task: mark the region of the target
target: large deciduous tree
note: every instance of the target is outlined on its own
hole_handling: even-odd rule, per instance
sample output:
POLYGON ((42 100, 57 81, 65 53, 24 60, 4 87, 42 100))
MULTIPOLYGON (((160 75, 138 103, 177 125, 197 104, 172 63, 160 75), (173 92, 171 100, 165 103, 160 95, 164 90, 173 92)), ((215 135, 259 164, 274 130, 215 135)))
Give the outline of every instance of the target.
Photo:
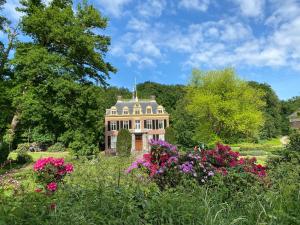
POLYGON ((232 142, 236 141, 240 138, 252 138, 257 136, 264 122, 262 109, 264 105, 262 98, 263 93, 249 86, 248 83, 238 78, 233 69, 223 69, 225 70, 203 72, 205 71, 194 70, 192 76, 188 89, 187 97, 189 100, 187 107, 189 112, 197 119, 197 127, 193 139, 199 142, 211 142, 221 140, 227 142, 232 142))
POLYGON ((110 73, 117 70, 104 59, 110 44, 110 38, 102 33, 107 25, 107 19, 102 17, 100 13, 92 6, 85 3, 78 5, 76 10, 73 9, 73 2, 69 0, 53 0, 47 5, 40 0, 21 0, 21 6, 18 10, 24 13, 20 25, 20 30, 32 40, 28 42, 18 43, 13 61, 14 73, 13 103, 16 109, 13 130, 20 133, 19 138, 26 136, 32 141, 49 142, 61 141, 72 146, 77 153, 82 148, 85 153, 92 153, 95 146, 99 141, 103 127, 102 122, 105 109, 103 102, 104 90, 99 86, 106 86, 110 73))
POLYGON ((273 138, 279 136, 281 133, 281 117, 280 113, 281 109, 281 105, 280 101, 278 97, 272 88, 268 84, 264 84, 258 83, 254 81, 252 81, 248 84, 252 87, 265 93, 262 97, 262 100, 266 103, 263 109, 264 117, 265 121, 264 125, 261 130, 260 134, 260 138, 264 139, 273 138))

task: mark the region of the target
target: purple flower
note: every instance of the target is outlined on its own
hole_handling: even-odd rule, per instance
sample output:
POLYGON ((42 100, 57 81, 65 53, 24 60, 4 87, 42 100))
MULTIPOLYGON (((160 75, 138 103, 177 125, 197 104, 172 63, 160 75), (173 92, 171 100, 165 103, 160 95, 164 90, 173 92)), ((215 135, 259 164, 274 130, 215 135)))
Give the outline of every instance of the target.
POLYGON ((169 158, 167 162, 169 165, 173 163, 173 162, 176 163, 178 162, 178 158, 175 156, 173 156, 169 158))
POLYGON ((208 176, 214 176, 214 172, 213 171, 209 171, 208 174, 208 176))
POLYGON ((191 173, 193 170, 193 166, 191 162, 186 162, 180 166, 180 170, 181 169, 183 173, 191 173))

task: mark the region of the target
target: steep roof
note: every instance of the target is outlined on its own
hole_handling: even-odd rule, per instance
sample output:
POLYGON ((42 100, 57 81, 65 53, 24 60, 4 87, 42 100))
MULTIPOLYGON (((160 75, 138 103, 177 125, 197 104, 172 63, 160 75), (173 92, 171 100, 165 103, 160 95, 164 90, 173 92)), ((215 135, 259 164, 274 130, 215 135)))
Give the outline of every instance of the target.
MULTIPOLYGON (((151 106, 153 115, 154 114, 157 114, 157 110, 160 105, 157 103, 155 99, 121 99, 123 100, 118 100, 114 106, 112 106, 116 108, 117 112, 118 115, 122 115, 123 111, 124 108, 127 107, 130 115, 134 114, 133 113, 134 107, 136 106, 141 108, 142 114, 146 114, 146 110, 148 106, 151 106)), ((110 114, 110 110, 112 109, 107 109, 107 114, 110 114)))

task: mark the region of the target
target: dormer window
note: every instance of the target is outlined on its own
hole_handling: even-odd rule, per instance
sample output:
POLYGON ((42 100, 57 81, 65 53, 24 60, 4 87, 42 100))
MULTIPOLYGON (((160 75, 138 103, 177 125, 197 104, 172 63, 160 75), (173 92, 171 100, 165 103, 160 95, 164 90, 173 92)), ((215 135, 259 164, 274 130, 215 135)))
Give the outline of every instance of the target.
POLYGON ((146 110, 146 114, 152 114, 152 107, 151 106, 147 106, 146 110))
POLYGON ((157 110, 158 115, 159 114, 163 114, 163 107, 161 106, 159 106, 157 110))
POLYGON ((123 110, 123 115, 128 115, 129 113, 128 107, 124 107, 123 110))
POLYGON ((134 114, 137 115, 141 114, 141 106, 139 104, 135 104, 134 109, 134 114))
POLYGON ((117 109, 114 107, 112 107, 111 110, 111 115, 117 115, 117 109))

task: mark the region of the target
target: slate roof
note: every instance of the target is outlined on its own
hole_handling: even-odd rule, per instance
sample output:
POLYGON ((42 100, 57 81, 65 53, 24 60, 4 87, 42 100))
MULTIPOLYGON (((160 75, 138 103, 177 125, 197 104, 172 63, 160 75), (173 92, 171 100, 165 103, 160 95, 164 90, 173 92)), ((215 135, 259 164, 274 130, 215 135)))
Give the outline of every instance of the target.
MULTIPOLYGON (((146 110, 147 106, 151 106, 152 108, 152 113, 155 114, 157 113, 158 103, 154 100, 152 100, 142 99, 137 101, 135 100, 125 100, 117 101, 117 102, 114 106, 116 107, 118 116, 123 114, 123 109, 124 107, 128 107, 129 113, 131 115, 133 114, 133 110, 135 105, 137 104, 141 106, 142 114, 146 114, 146 110)), ((105 114, 110 114, 110 109, 107 109, 107 113, 105 114)))

